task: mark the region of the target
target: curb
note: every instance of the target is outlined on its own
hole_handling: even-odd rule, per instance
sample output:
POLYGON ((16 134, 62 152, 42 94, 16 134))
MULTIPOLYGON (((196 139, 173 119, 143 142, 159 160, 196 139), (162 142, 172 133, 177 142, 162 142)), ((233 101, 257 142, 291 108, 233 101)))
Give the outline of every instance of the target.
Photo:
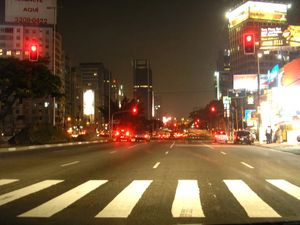
POLYGON ((36 145, 24 146, 16 147, 12 147, 0 148, 0 153, 5 152, 12 152, 29 150, 42 149, 46 149, 58 147, 64 147, 68 146, 81 145, 99 143, 106 143, 109 141, 107 140, 95 140, 97 141, 92 141, 76 142, 64 143, 52 144, 36 145))

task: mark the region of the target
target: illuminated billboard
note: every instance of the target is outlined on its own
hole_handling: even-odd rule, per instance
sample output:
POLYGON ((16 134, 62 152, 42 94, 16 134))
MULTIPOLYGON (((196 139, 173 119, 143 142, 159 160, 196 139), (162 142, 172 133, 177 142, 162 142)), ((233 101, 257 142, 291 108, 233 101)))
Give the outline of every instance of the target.
POLYGON ((288 45, 292 47, 300 47, 300 26, 287 26, 289 27, 285 30, 284 30, 282 35, 288 45))
POLYGON ((300 26, 289 26, 285 28, 279 27, 271 27, 261 28, 261 33, 260 48, 266 50, 277 49, 281 47, 300 47, 300 26))
POLYGON ((56 0, 37 0, 33 1, 25 0, 5 0, 5 22, 17 23, 22 24, 54 24, 55 22, 54 14, 55 14, 54 10, 56 7, 56 0))
POLYGON ((83 111, 84 115, 90 116, 95 114, 95 95, 93 90, 86 90, 83 94, 83 103, 84 107, 83 111))
MULTIPOLYGON (((243 89, 251 91, 257 91, 258 87, 257 76, 257 74, 236 74, 238 75, 233 75, 233 86, 234 90, 239 90, 243 89)), ((260 89, 264 89, 268 87, 268 81, 267 83, 268 76, 264 74, 261 74, 260 77, 260 89)))
POLYGON ((227 13, 227 17, 229 21, 229 27, 233 27, 239 24, 249 18, 261 20, 265 20, 277 22, 287 22, 287 16, 288 4, 273 3, 267 2, 262 2, 248 1, 235 9, 227 13))

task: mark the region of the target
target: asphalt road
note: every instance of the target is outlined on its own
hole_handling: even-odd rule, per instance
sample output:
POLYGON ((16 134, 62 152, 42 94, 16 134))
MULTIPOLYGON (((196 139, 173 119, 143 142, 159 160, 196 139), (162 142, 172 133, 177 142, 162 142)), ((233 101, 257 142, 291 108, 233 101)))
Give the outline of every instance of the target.
POLYGON ((261 222, 292 221, 300 221, 300 156, 293 154, 255 146, 211 144, 198 142, 172 141, 155 141, 148 143, 107 143, 75 146, 20 152, 0 153, 0 225, 24 224, 37 225, 59 224, 68 225, 103 224, 107 225, 130 224, 142 225, 193 224, 244 224, 261 222))

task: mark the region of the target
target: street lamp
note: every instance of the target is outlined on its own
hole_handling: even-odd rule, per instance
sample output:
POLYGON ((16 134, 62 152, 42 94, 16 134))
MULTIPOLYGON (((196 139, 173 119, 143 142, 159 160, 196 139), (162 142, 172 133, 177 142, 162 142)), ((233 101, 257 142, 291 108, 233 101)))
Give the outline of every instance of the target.
POLYGON ((260 51, 257 55, 257 80, 258 84, 257 95, 257 106, 258 118, 257 127, 258 137, 259 141, 261 141, 260 134, 261 116, 260 111, 260 57, 261 59, 263 55, 260 51))
MULTIPOLYGON (((57 7, 55 6, 50 6, 46 8, 52 10, 53 10, 54 16, 53 33, 53 75, 56 75, 56 64, 55 66, 56 56, 56 26, 57 18, 56 20, 57 14, 57 7)), ((53 97, 53 126, 57 125, 56 124, 55 108, 56 100, 55 102, 55 97, 53 97)))

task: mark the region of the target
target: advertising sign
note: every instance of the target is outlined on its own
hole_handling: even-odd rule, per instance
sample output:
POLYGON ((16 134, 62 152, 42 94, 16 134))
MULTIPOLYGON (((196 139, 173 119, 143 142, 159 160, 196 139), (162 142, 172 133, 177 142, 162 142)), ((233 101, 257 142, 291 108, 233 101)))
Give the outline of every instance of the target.
POLYGON ((55 20, 54 16, 55 12, 54 11, 56 7, 56 0, 30 0, 32 1, 24 0, 5 0, 5 22, 15 23, 22 24, 54 24, 56 20, 55 20))
POLYGON ((287 12, 288 6, 289 5, 285 4, 266 2, 262 2, 248 1, 243 4, 237 8, 229 12, 227 15, 229 22, 229 27, 233 27, 244 21, 249 18, 264 20, 280 22, 286 22, 287 20, 287 12))
POLYGON ((283 31, 282 35, 286 42, 286 44, 292 47, 300 47, 300 26, 291 26, 293 25, 289 26, 288 27, 287 29, 283 31))
POLYGON ((287 20, 287 10, 288 8, 286 4, 282 4, 266 2, 257 2, 251 1, 250 6, 250 13, 249 17, 255 19, 259 19, 273 21, 282 22, 286 22, 287 20))
MULTIPOLYGON (((258 89, 257 74, 239 74, 237 75, 233 75, 233 87, 235 90, 244 89, 250 91, 255 91, 258 89)), ((260 89, 264 89, 268 87, 268 76, 264 74, 261 74, 260 77, 260 89)))
POLYGON ((83 94, 83 103, 84 107, 83 111, 84 115, 90 116, 88 115, 94 115, 95 113, 95 94, 93 90, 86 90, 83 94))
POLYGON ((281 27, 273 27, 261 28, 261 35, 260 48, 263 49, 274 49, 282 47, 300 47, 300 26, 288 26, 286 29, 281 27))
POLYGON ((248 127, 254 126, 255 117, 252 115, 257 111, 253 109, 247 109, 246 108, 245 113, 244 121, 246 121, 248 127))

